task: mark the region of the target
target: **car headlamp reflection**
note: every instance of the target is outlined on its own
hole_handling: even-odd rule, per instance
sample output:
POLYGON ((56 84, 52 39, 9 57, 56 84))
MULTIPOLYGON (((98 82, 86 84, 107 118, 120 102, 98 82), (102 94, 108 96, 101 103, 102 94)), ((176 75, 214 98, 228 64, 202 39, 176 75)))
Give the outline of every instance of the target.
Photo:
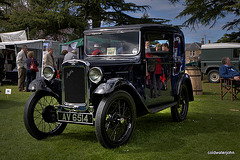
POLYGON ((89 74, 89 78, 92 82, 97 84, 98 83, 102 80, 103 76, 103 73, 101 69, 97 67, 94 67, 90 69, 89 74))
POLYGON ((46 80, 50 81, 51 80, 55 77, 55 69, 54 68, 50 66, 46 66, 43 70, 43 76, 46 80))

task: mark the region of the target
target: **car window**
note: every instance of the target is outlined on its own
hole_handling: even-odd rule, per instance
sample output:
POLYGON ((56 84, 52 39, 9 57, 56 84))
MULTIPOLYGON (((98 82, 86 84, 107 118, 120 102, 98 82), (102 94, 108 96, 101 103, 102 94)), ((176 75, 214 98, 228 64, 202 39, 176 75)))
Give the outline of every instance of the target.
POLYGON ((97 35, 90 35, 86 36, 86 47, 85 51, 87 55, 96 56, 107 56, 126 55, 134 55, 138 54, 139 50, 139 32, 134 31, 136 32, 118 33, 105 34, 97 35))
POLYGON ((170 56, 171 53, 170 44, 172 36, 173 35, 157 32, 148 32, 145 36, 145 57, 148 58, 159 58, 163 57, 170 56))
POLYGON ((240 49, 234 49, 233 59, 234 58, 239 58, 240 53, 240 49))

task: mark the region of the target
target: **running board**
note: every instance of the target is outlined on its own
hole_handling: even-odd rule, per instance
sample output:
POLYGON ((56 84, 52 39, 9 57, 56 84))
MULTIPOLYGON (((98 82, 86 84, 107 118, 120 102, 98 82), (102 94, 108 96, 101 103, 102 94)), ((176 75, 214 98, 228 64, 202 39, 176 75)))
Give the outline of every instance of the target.
POLYGON ((171 107, 178 104, 176 103, 178 102, 173 102, 162 106, 151 108, 149 108, 150 113, 155 113, 165 109, 171 107))

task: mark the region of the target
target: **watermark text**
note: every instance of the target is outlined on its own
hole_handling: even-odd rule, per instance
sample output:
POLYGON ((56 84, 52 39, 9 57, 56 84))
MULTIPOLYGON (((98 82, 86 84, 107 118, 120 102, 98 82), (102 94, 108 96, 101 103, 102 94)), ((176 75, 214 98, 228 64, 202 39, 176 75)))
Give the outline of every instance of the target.
POLYGON ((233 151, 208 151, 207 153, 210 155, 232 155, 236 153, 233 151))

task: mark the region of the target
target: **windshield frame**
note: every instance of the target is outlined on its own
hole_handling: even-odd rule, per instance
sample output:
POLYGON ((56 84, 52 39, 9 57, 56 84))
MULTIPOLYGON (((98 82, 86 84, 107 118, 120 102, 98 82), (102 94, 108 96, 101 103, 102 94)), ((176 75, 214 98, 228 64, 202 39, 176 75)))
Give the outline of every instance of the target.
POLYGON ((84 55, 88 57, 109 57, 126 56, 135 56, 139 54, 140 54, 141 44, 141 31, 139 30, 133 29, 135 30, 132 29, 128 30, 117 30, 107 31, 95 32, 89 33, 84 35, 84 55), (103 35, 109 35, 120 34, 129 33, 132 32, 137 32, 138 34, 138 47, 135 48, 137 48, 137 52, 135 53, 127 54, 123 54, 107 55, 108 54, 100 55, 95 55, 87 54, 87 45, 88 47, 87 42, 88 42, 87 39, 88 36, 103 35))

